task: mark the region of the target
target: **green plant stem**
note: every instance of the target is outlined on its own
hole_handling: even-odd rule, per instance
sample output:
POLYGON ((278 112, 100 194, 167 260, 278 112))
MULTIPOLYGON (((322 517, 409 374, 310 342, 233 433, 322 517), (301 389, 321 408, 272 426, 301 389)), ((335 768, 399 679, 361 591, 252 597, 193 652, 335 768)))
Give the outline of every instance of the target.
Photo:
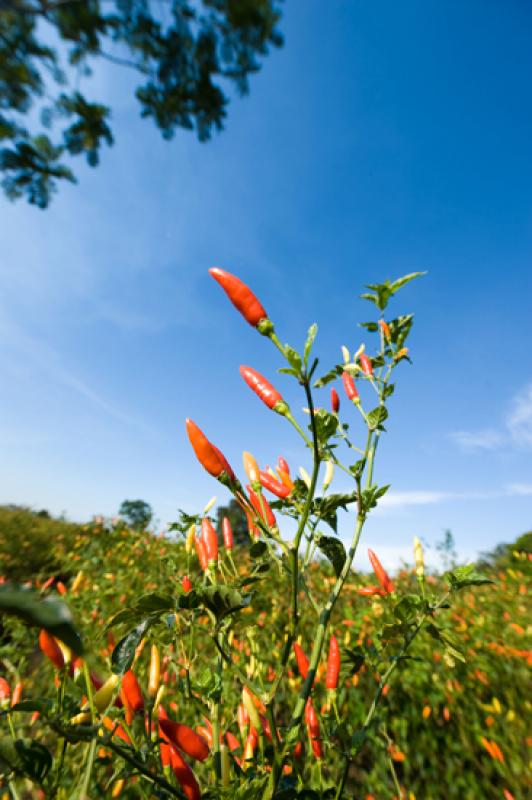
POLYGON ((80 800, 89 800, 90 797, 88 791, 92 772, 97 742, 97 737, 93 738, 88 747, 88 755, 82 785, 80 791, 80 800))
MULTIPOLYGON (((217 672, 220 684, 214 705, 213 724, 212 722, 213 734, 213 753, 215 777, 216 786, 219 786, 222 779, 222 770, 220 744, 221 703, 222 696, 223 676, 223 657, 218 647, 217 672)), ((218 640, 218 634, 216 634, 216 640, 218 640)))
POLYGON ((108 747, 125 761, 131 765, 140 773, 153 783, 166 790, 172 797, 182 798, 182 794, 171 785, 168 781, 153 773, 148 769, 132 755, 126 750, 110 741, 105 740, 105 746, 108 747))

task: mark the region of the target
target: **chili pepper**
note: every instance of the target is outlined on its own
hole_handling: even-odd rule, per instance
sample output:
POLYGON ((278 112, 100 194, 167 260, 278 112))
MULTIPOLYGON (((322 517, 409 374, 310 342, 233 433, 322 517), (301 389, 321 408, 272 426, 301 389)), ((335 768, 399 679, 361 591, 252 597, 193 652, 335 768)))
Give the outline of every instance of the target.
POLYGON ((222 529, 224 545, 225 549, 230 551, 233 549, 234 541, 232 526, 228 517, 224 517, 222 524, 222 529))
POLYGON ((204 514, 202 515, 207 515, 210 510, 212 509, 216 502, 217 498, 216 496, 213 496, 208 502, 204 508, 202 513, 204 514))
POLYGON ((211 443, 195 423, 191 419, 187 418, 186 423, 187 432, 190 442, 199 461, 209 474, 220 480, 226 477, 232 482, 235 478, 234 473, 228 462, 216 446, 211 443))
POLYGON ((379 320, 378 323, 386 340, 389 341, 391 340, 391 334, 389 325, 383 320, 379 320))
POLYGON ((131 745, 131 740, 122 727, 113 720, 106 716, 102 717, 102 723, 104 727, 126 743, 131 745))
POLYGON ((179 747, 184 753, 197 760, 203 761, 209 756, 209 748, 204 738, 187 726, 181 723, 175 722, 168 719, 160 719, 159 724, 164 734, 171 743, 179 747))
POLYGON ((159 725, 159 736, 162 741, 159 743, 161 762, 164 770, 171 765, 171 746, 164 739, 164 735, 161 730, 159 725))
POLYGON ((267 501, 263 496, 259 497, 248 484, 247 489, 251 503, 258 516, 271 528, 276 527, 276 518, 267 501))
POLYGON ((256 540, 260 538, 260 531, 258 527, 254 523, 251 514, 246 510, 245 512, 247 523, 249 534, 252 539, 256 540))
POLYGON ((72 584, 71 589, 71 593, 76 593, 79 587, 80 586, 84 576, 84 574, 83 570, 79 570, 72 584))
POLYGON ((368 549, 368 553, 369 559, 375 574, 383 590, 388 594, 394 592, 394 585, 382 565, 375 553, 370 549, 368 549))
POLYGON ((114 784, 111 794, 111 798, 115 798, 119 797, 123 790, 125 783, 125 779, 118 779, 114 784))
POLYGON ((357 589, 357 594, 361 596, 385 596, 388 594, 383 589, 377 586, 371 585, 373 586, 361 587, 357 589))
POLYGON ((424 556, 422 544, 418 538, 414 536, 414 555, 416 567, 416 574, 419 580, 423 582, 425 570, 424 556))
POLYGON ((121 692, 122 699, 125 707, 131 711, 133 715, 144 710, 144 700, 140 686, 132 670, 128 670, 122 677, 121 692))
POLYGON ((193 523, 189 528, 186 535, 185 544, 185 549, 187 553, 191 552, 194 546, 195 537, 196 529, 196 525, 193 523))
POLYGON ((11 694, 11 690, 8 681, 4 678, 0 676, 0 709, 7 709, 9 706, 9 702, 11 694))
POLYGON ((244 768, 246 768, 246 762, 252 760, 258 744, 259 740, 259 736, 257 731, 255 727, 251 725, 244 747, 243 762, 244 760, 244 768))
POLYGON ((331 635, 330 642, 326 678, 326 688, 333 690, 337 689, 340 667, 340 651, 337 639, 334 635, 331 635))
POLYGON ((398 362, 404 358, 406 358, 408 354, 408 348, 404 347, 403 347, 395 354, 394 359, 397 363, 398 362))
POLYGON ((11 702, 11 707, 16 706, 20 702, 24 686, 22 682, 18 682, 15 686, 13 692, 11 702))
POLYGON ((203 726, 196 726, 196 731, 205 741, 210 750, 213 745, 213 736, 211 731, 207 727, 203 726))
POLYGON ((279 456, 277 464, 277 470, 282 472, 285 473, 289 478, 290 474, 290 471, 289 466, 286 460, 281 456, 279 456))
POLYGON ((276 496, 282 499, 286 498, 291 492, 288 486, 274 478, 266 472, 262 471, 259 471, 260 482, 262 486, 276 496))
POLYGON ((201 800, 201 791, 193 771, 177 749, 174 747, 170 747, 170 761, 172 770, 185 795, 188 800, 201 800))
POLYGON ((294 642, 293 648, 296 658, 297 665, 299 673, 304 680, 307 678, 309 666, 309 661, 307 657, 298 642, 294 642))
POLYGON ((299 472, 300 476, 306 487, 310 490, 311 483, 311 479, 309 474, 304 467, 300 467, 299 472))
POLYGON ((98 712, 101 713, 107 709, 111 702, 116 688, 120 681, 120 677, 113 673, 102 685, 95 694, 93 699, 94 705, 98 712))
POLYGON ((364 374, 370 378, 373 374, 373 369, 371 360, 364 352, 359 355, 360 366, 364 374))
POLYGON ((54 637, 44 629, 42 629, 39 635, 39 644, 41 651, 50 659, 58 671, 62 669, 65 663, 63 653, 54 637))
POLYGON ((273 410, 282 415, 286 415, 288 408, 280 393, 259 373, 251 367, 241 366, 240 373, 247 384, 265 404, 269 409, 273 410))
POLYGON ((360 402, 358 390, 356 388, 355 382, 352 376, 348 372, 344 371, 342 374, 342 380, 345 392, 348 398, 352 401, 356 403, 360 402))
POLYGON ((225 739, 229 748, 231 752, 234 752, 240 748, 240 744, 238 740, 234 734, 227 730, 225 734, 225 739))
POLYGON ((334 465, 332 460, 328 460, 326 464, 326 468, 323 483, 323 491, 329 488, 330 485, 334 476, 334 465))
POLYGON ((305 709, 305 717, 307 726, 307 730, 312 749, 316 758, 322 758, 323 754, 323 751, 321 743, 319 739, 320 735, 320 731, 319 722, 311 699, 309 696, 305 709))
POLYGON ((246 284, 234 275, 219 268, 216 267, 209 269, 209 273, 222 287, 230 300, 250 325, 257 328, 263 320, 268 320, 267 313, 262 305, 246 284))
POLYGON ((259 473, 259 469, 256 461, 252 454, 244 450, 243 457, 243 463, 246 474, 251 483, 258 483, 260 479, 259 473))
POLYGON ((202 521, 201 525, 202 533, 202 537, 205 547, 205 551, 207 559, 208 565, 216 563, 218 559, 218 535, 208 517, 205 517, 202 521))
POLYGON ((330 392, 331 406, 333 413, 338 414, 340 407, 340 401, 339 396, 337 390, 333 387, 330 392))
POLYGON ((150 662, 148 686, 148 694, 150 698, 154 698, 157 694, 160 682, 160 657, 158 648, 156 644, 152 644, 151 647, 150 662))
POLYGON ((243 739, 246 734, 247 728, 249 724, 250 720, 249 715, 245 706, 243 703, 240 703, 237 709, 237 720, 241 737, 243 739))
POLYGON ((195 544, 196 552, 200 565, 201 569, 206 572, 208 568, 208 562, 205 544, 204 540, 200 537, 195 537, 195 544))
POLYGON ((62 581, 57 581, 56 585, 56 589, 61 596, 63 596, 67 594, 67 589, 65 585, 62 581))
POLYGON ((188 575, 185 575, 182 579, 181 583, 184 593, 187 594, 192 590, 193 586, 191 581, 188 575))
POLYGON ((242 701, 247 712, 252 726, 258 731, 261 727, 260 717, 255 705, 253 695, 247 687, 244 687, 242 694, 242 701))

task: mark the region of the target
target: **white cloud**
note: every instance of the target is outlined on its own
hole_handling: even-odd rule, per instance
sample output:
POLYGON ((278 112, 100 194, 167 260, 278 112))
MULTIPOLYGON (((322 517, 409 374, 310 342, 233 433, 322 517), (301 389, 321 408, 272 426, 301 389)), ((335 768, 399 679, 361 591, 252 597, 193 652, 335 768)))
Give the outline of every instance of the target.
POLYGON ((520 393, 515 396, 511 404, 510 410, 502 422, 500 428, 489 428, 472 431, 457 431, 450 434, 450 438, 464 451, 485 450, 492 450, 515 446, 522 448, 532 448, 532 384, 528 384, 520 393))
POLYGON ((453 497, 452 493, 437 491, 400 491, 396 492, 392 491, 386 494, 379 502, 378 508, 405 508, 411 506, 425 505, 437 503, 447 499, 453 497))
POLYGON ((457 431, 451 434, 451 437, 462 450, 474 450, 478 449, 485 450, 489 450, 498 448, 505 444, 505 435, 496 429, 489 428, 484 430, 474 431, 457 431))
POLYGON ((532 447, 532 384, 530 384, 514 399, 512 408, 506 420, 506 427, 514 443, 519 446, 532 447))
POLYGON ((511 496, 532 496, 532 483, 529 484, 525 483, 515 483, 507 486, 507 494, 511 496))

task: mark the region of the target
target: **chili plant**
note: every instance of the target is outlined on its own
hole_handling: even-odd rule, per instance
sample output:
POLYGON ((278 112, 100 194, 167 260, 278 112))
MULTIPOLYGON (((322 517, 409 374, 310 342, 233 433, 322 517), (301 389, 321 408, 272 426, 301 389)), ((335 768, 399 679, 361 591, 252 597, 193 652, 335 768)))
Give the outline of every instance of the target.
POLYGON ((471 567, 460 567, 447 574, 447 590, 436 595, 426 577, 422 544, 415 540, 415 581, 401 594, 372 549, 369 555, 376 583, 367 585, 351 570, 367 518, 390 487, 376 482, 376 455, 389 415, 388 403, 394 392, 396 375, 410 360, 406 343, 412 328, 413 314, 383 318, 391 298, 421 272, 369 287, 362 297, 375 307, 377 319, 361 323, 367 339, 354 353, 342 346, 342 360, 322 375, 312 351, 318 328, 312 324, 301 352, 282 342, 263 305, 243 282, 221 269, 210 271, 244 319, 278 350, 281 374, 299 386, 308 416, 299 418, 273 384, 253 367, 240 366, 241 377, 269 411, 277 413, 306 448, 309 463, 296 474, 281 456, 275 470, 260 466, 255 456, 245 450, 241 477, 194 420, 186 420, 186 432, 198 461, 230 494, 248 521, 249 543, 236 549, 230 521, 224 518, 220 537, 209 515, 213 500, 200 513, 183 513, 171 529, 182 537, 182 557, 178 565, 161 558, 164 587, 132 599, 124 595, 121 610, 107 621, 109 676, 100 679, 90 667, 92 653, 64 640, 42 614, 28 620, 42 628, 38 644, 55 674, 55 699, 10 701, 10 685, 0 685, 0 701, 10 734, 0 742, 0 767, 13 797, 18 798, 22 780, 47 798, 107 796, 204 798, 342 800, 360 790, 357 765, 369 740, 381 741, 388 752, 391 785, 399 798, 403 796, 394 761, 398 757, 388 730, 384 700, 396 681, 415 668, 414 641, 423 634, 443 646, 450 662, 465 658, 444 617, 456 592, 489 581, 471 567), (378 625, 369 636, 363 627, 340 638, 335 613, 340 596, 349 593, 353 603, 379 602, 378 625), (354 719, 346 712, 361 675, 373 681, 373 693, 363 716, 354 719), (347 511, 353 523, 347 549, 336 532, 338 511, 347 511), (18 737, 14 722, 24 713, 38 720, 33 737, 18 737), (261 588, 274 576, 281 588, 267 608, 261 588), (345 400, 330 386, 330 411, 319 398, 331 383, 343 384, 345 400), (331 564, 318 585, 315 575, 317 557, 331 564), (330 491, 338 472, 347 491, 330 491), (257 634, 268 620, 268 638, 257 634))

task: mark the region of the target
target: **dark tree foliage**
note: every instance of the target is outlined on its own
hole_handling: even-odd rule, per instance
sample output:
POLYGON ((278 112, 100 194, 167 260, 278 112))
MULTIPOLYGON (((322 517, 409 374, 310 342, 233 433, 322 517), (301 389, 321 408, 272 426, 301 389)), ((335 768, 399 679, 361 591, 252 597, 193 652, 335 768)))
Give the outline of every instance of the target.
POLYGON ((127 523, 130 527, 136 530, 145 530, 151 521, 153 516, 153 512, 151 506, 143 500, 126 500, 122 502, 119 510, 119 514, 127 523))
POLYGON ((231 499, 228 505, 218 507, 216 513, 216 527, 221 541, 222 539, 222 525, 224 517, 228 517, 233 530, 234 542, 236 546, 249 543, 250 539, 246 517, 244 512, 235 499, 231 499))
POLYGON ((142 117, 151 117, 166 140, 171 138, 178 127, 195 131, 200 141, 207 141, 214 131, 222 130, 228 104, 227 89, 232 84, 241 95, 248 91, 248 76, 260 68, 260 57, 267 54, 269 46, 281 46, 282 38, 276 28, 280 15, 278 0, 0 0, 0 170, 3 174, 2 187, 10 200, 25 196, 29 202, 45 209, 60 180, 77 180, 64 157, 84 155, 90 167, 98 164, 101 145, 114 143, 110 122, 111 109, 82 95, 80 87, 98 58, 135 70, 139 81, 135 92, 142 117))

